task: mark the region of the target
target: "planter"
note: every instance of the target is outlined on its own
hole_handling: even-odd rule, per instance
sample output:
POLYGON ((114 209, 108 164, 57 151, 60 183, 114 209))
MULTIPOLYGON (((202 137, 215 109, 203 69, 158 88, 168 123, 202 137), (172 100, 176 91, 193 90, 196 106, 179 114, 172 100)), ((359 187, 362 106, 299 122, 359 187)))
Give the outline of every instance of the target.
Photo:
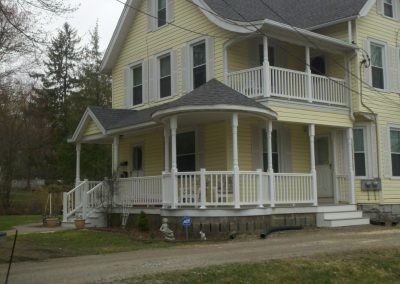
POLYGON ((58 218, 48 218, 46 219, 47 225, 47 227, 57 227, 59 225, 59 221, 58 218))
POLYGON ((75 219, 74 221, 76 229, 84 229, 85 227, 85 220, 83 219, 75 219))

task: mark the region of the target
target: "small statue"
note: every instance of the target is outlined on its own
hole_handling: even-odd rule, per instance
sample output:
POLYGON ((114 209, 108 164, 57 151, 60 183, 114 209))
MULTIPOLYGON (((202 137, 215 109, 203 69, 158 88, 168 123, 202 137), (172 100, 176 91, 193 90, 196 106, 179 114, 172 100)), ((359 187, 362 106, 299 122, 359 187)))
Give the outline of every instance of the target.
POLYGON ((206 241, 207 239, 205 233, 202 231, 200 231, 200 236, 202 241, 206 241))
POLYGON ((174 241, 175 240, 174 233, 168 226, 168 220, 167 218, 163 218, 162 221, 163 224, 161 225, 160 230, 163 233, 165 240, 172 241, 174 241))

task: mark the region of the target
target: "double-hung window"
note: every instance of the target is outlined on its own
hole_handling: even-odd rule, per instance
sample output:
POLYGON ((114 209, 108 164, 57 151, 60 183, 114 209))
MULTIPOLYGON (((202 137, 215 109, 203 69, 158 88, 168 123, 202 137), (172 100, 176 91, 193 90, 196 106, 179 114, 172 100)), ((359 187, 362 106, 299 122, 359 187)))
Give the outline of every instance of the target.
POLYGON ((159 72, 160 70, 159 77, 159 88, 160 98, 163 98, 171 96, 171 58, 169 54, 167 55, 159 58, 159 72))
POLYGON ((366 149, 365 142, 365 137, 364 128, 354 128, 353 132, 354 142, 354 150, 355 172, 355 176, 359 176, 363 177, 366 176, 366 154, 365 147, 366 149))
MULTIPOLYGON (((272 160, 273 168, 274 172, 279 172, 279 157, 278 150, 277 131, 273 129, 272 134, 272 140, 271 138, 272 146, 272 160)), ((265 172, 268 171, 268 154, 269 156, 268 149, 268 139, 267 134, 265 130, 262 131, 263 134, 262 136, 263 138, 263 168, 265 172)))
POLYGON ((371 43, 370 47, 371 53, 371 62, 372 82, 372 86, 376 88, 383 89, 384 89, 385 85, 384 78, 384 46, 375 43, 371 43))
POLYGON ((167 0, 157 0, 157 27, 161 27, 165 25, 166 25, 167 21, 166 22, 167 14, 167 0))
POLYGON ((133 160, 132 166, 132 170, 135 171, 142 171, 143 169, 143 153, 142 146, 136 146, 134 147, 133 148, 132 162, 133 160))
POLYGON ((207 82, 205 81, 207 80, 206 71, 207 73, 206 63, 206 45, 205 40, 201 42, 193 45, 192 48, 192 56, 193 68, 192 72, 193 76, 193 88, 195 89, 207 82))
POLYGON ((392 18, 394 17, 394 9, 393 0, 384 0, 383 3, 383 11, 385 16, 392 18))
POLYGON ((400 129, 392 128, 390 130, 390 137, 391 157, 392 171, 392 175, 397 177, 400 176, 400 129))
POLYGON ((132 88, 132 102, 133 106, 142 104, 143 100, 143 86, 142 79, 143 81, 142 74, 142 64, 131 68, 132 72, 132 83, 133 81, 132 88))
POLYGON ((190 132, 180 133, 176 135, 177 151, 177 167, 180 172, 190 172, 196 170, 196 161, 195 132, 194 131, 190 132))

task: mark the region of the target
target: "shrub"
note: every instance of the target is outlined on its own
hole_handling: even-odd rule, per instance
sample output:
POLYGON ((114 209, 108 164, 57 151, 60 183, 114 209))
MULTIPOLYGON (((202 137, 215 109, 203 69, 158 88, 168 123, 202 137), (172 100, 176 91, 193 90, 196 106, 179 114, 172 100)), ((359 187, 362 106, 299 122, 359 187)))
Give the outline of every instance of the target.
POLYGON ((142 211, 141 211, 138 217, 138 228, 139 230, 144 232, 149 230, 149 221, 147 215, 142 211))

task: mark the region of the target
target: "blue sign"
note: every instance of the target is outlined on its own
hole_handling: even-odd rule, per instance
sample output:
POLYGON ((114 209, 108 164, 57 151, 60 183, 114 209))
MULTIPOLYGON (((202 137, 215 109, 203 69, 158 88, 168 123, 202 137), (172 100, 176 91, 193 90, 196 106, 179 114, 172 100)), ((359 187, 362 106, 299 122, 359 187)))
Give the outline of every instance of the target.
POLYGON ((186 216, 182 218, 182 226, 187 228, 191 226, 192 226, 192 221, 191 217, 186 216))

